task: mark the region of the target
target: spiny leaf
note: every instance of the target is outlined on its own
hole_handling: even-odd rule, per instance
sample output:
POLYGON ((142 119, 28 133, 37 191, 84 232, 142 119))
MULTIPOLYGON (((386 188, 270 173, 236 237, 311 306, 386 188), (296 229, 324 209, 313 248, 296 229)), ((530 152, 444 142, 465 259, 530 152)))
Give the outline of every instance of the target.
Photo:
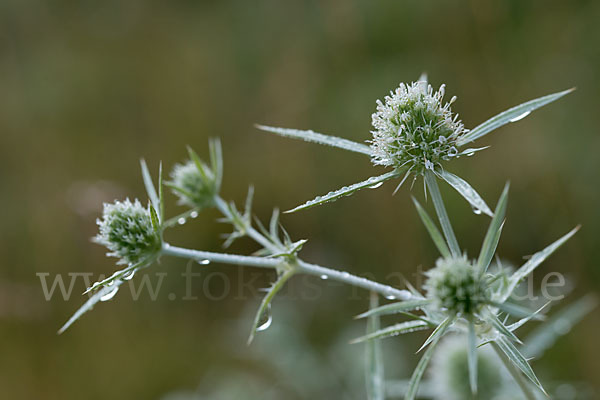
POLYGON ((531 367, 525 358, 511 342, 507 340, 504 336, 501 336, 494 341, 510 361, 517 367, 543 392, 547 395, 543 387, 533 371, 531 367))
POLYGON ((461 178, 445 170, 442 170, 437 173, 460 194, 468 201, 473 208, 474 212, 478 214, 482 212, 490 216, 493 216, 492 212, 485 202, 473 187, 461 178))
POLYGON ((451 223, 447 214, 443 200, 437 183, 435 174, 431 170, 426 170, 424 176, 424 181, 431 195, 438 218, 442 227, 442 229, 450 250, 453 256, 460 256, 460 247, 457 240, 451 225, 451 223))
POLYGON ((328 193, 322 196, 318 196, 314 199, 309 201, 284 213, 292 213, 301 210, 306 209, 329 202, 337 200, 341 197, 348 196, 361 189, 375 186, 383 182, 392 178, 398 177, 398 172, 392 171, 379 176, 369 178, 366 180, 328 193))
POLYGON ((529 309, 513 303, 506 301, 502 302, 488 301, 488 305, 489 304, 510 315, 521 318, 532 318, 538 320, 543 320, 545 317, 542 315, 536 314, 536 312, 529 309))
POLYGON ((496 315, 490 314, 488 322, 499 332, 511 340, 512 340, 522 345, 522 341, 509 329, 500 321, 496 315))
POLYGON ((286 137, 304 140, 304 141, 317 143, 355 152, 371 156, 372 152, 369 146, 338 137, 326 135, 309 130, 301 130, 276 127, 261 125, 256 124, 256 127, 261 130, 274 133, 281 136, 286 137))
POLYGON ((160 204, 159 199, 146 163, 144 159, 141 159, 140 161, 143 179, 145 187, 148 197, 151 201, 155 209, 160 209, 160 204))
POLYGON ((405 400, 414 400, 418 392, 419 384, 423 376, 428 364, 430 360, 433 355, 434 350, 439 340, 443 335, 448 327, 448 325, 445 325, 442 332, 431 342, 431 344, 424 353, 419 362, 411 377, 409 384, 408 390, 405 397, 405 400))
POLYGON ((401 302, 397 302, 370 309, 370 310, 355 317, 357 319, 368 317, 375 315, 384 315, 398 313, 407 311, 411 311, 426 305, 431 302, 429 299, 420 299, 418 300, 409 300, 401 302))
POLYGON ((480 273, 483 274, 487 271, 497 247, 499 240, 506 211, 507 205, 509 184, 507 183, 501 195, 495 210, 484 240, 477 263, 477 267, 480 273))
POLYGON ((516 330, 535 317, 546 307, 552 302, 550 301, 546 303, 532 314, 531 315, 521 319, 518 321, 506 327, 511 331, 511 332, 516 330))
POLYGON ((529 115, 532 111, 556 100, 573 91, 575 89, 569 89, 564 91, 552 94, 535 99, 509 109, 489 119, 473 129, 468 133, 458 140, 457 145, 461 146, 478 139, 490 132, 510 122, 515 122, 529 115))
POLYGON ((263 299, 260 305, 254 320, 250 335, 247 342, 248 346, 252 342, 257 331, 260 321, 262 317, 265 313, 270 304, 277 292, 281 290, 286 282, 294 275, 295 271, 294 269, 289 269, 281 275, 269 290, 267 294, 263 299))
POLYGON ((442 235, 433 221, 417 200, 413 196, 412 199, 417 209, 419 215, 422 221, 430 235, 434 243, 443 257, 450 257, 451 253, 442 235))
POLYGON ((569 239, 579 230, 580 226, 578 226, 553 243, 542 250, 536 253, 521 267, 513 273, 509 280, 509 284, 501 299, 503 301, 507 299, 511 295, 522 279, 523 279, 527 276, 548 257, 563 244, 569 239))
POLYGON ((431 343, 438 340, 446 331, 449 326, 456 320, 456 316, 448 316, 439 324, 417 352, 418 353, 426 347, 431 343))
POLYGON ((361 337, 355 339, 350 342, 352 344, 363 342, 369 340, 376 339, 380 339, 407 333, 428 329, 430 326, 429 324, 423 321, 419 320, 413 321, 408 321, 396 324, 361 337))

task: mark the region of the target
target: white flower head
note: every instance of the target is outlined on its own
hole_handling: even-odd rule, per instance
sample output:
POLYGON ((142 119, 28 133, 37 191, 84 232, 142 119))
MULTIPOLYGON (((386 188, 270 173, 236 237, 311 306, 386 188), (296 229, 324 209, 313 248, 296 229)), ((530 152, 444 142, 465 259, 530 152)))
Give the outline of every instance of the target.
POLYGON ((435 306, 447 310, 452 313, 466 315, 475 314, 484 303, 487 298, 486 291, 486 286, 483 281, 479 278, 477 270, 468 260, 466 256, 456 257, 439 258, 436 263, 436 267, 426 272, 427 279, 424 286, 427 293, 427 297, 433 300, 435 306))
POLYGON ((135 264, 158 254, 162 243, 161 237, 156 224, 153 220, 150 207, 144 208, 137 198, 133 203, 128 199, 122 202, 104 203, 103 215, 102 219, 96 219, 99 227, 99 233, 92 240, 106 247, 111 251, 106 255, 119 258, 118 264, 135 264))
POLYGON ((444 104, 443 99, 445 92, 444 84, 435 93, 432 86, 423 81, 410 84, 401 83, 399 87, 382 101, 377 100, 377 110, 372 116, 373 138, 370 142, 373 153, 372 158, 373 163, 377 165, 392 166, 397 168, 408 167, 416 174, 420 174, 426 169, 433 169, 441 163, 459 156, 457 141, 466 131, 457 114, 453 114, 450 107, 457 97, 444 104))

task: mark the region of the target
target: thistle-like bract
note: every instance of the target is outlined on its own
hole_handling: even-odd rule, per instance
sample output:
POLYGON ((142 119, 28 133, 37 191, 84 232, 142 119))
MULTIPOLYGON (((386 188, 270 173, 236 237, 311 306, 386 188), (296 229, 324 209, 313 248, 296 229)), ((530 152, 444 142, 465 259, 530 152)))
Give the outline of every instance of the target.
POLYGON ((200 171, 196 162, 189 160, 183 164, 176 164, 171 173, 172 180, 170 183, 173 192, 179 199, 180 204, 188 206, 192 208, 205 208, 209 206, 213 203, 216 190, 214 183, 214 177, 212 172, 208 167, 200 171))
POLYGON ((425 169, 432 170, 442 162, 459 156, 457 141, 466 131, 457 114, 453 114, 450 107, 457 97, 452 97, 450 101, 444 104, 445 85, 441 85, 438 91, 434 91, 433 87, 424 81, 407 84, 401 83, 399 87, 382 101, 377 100, 377 111, 372 115, 373 137, 371 141, 372 159, 374 164, 399 168, 407 166, 415 173, 421 173, 425 169))
POLYGON ((128 199, 122 202, 104 203, 103 218, 96 220, 100 231, 92 240, 105 246, 111 251, 106 255, 119 258, 118 264, 135 264, 157 255, 161 248, 161 238, 158 226, 158 219, 150 205, 145 209, 137 199, 133 203, 128 199))
POLYGON ((457 314, 471 314, 477 311, 487 298, 485 287, 476 269, 468 260, 466 256, 456 257, 439 258, 436 263, 436 267, 426 272, 427 280, 424 287, 428 298, 430 298, 435 306, 457 314))

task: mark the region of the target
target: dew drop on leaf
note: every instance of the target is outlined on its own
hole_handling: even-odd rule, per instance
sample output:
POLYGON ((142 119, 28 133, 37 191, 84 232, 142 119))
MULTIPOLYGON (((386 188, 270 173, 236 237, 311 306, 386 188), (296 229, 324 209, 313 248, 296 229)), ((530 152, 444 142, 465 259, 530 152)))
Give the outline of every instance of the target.
POLYGON ((522 114, 518 116, 511 119, 510 118, 510 122, 516 122, 528 116, 531 112, 532 111, 527 111, 522 114))
POLYGON ((178 224, 182 225, 186 223, 186 219, 182 217, 180 218, 179 218, 177 222, 178 222, 178 224))
POLYGON ((198 217, 198 213, 197 211, 193 211, 190 213, 190 217, 192 218, 196 218, 198 217))
POLYGON ((261 317, 261 319, 256 329, 257 333, 259 331, 264 331, 270 327, 272 323, 271 304, 268 304, 267 308, 261 317))
POLYGON ((102 301, 102 302, 111 300, 116 294, 118 291, 119 287, 117 286, 116 285, 113 289, 102 296, 100 297, 100 301, 102 301))
POLYGON ((326 275, 324 274, 319 277, 323 280, 327 280, 329 278, 328 275, 326 275))
POLYGON ((202 265, 206 265, 210 264, 210 260, 206 259, 202 259, 204 260, 197 260, 198 264, 202 265))
POLYGON ((371 189, 375 189, 378 188, 383 185, 383 182, 380 182, 376 184, 368 187, 371 189))
POLYGON ((127 281, 131 280, 134 276, 136 272, 136 270, 133 270, 125 274, 121 277, 121 279, 127 281))

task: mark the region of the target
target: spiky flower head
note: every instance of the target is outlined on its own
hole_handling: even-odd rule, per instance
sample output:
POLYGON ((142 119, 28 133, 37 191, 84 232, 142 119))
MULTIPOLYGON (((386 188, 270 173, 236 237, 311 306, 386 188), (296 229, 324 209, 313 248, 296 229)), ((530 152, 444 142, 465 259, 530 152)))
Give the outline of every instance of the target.
POLYGON ((122 202, 104 203, 102 219, 96 219, 99 227, 99 233, 92 240, 105 246, 111 251, 106 255, 120 258, 117 264, 135 264, 156 256, 160 250, 162 242, 156 214, 150 205, 145 209, 137 199, 133 203, 128 199, 122 202))
MULTIPOLYGON (((466 343, 468 339, 463 335, 454 335, 444 338, 440 343, 433 357, 429 371, 430 379, 430 386, 436 400, 462 400, 472 398, 469 382, 468 356, 466 343)), ((503 368, 500 361, 489 345, 477 349, 477 357, 478 399, 492 399, 504 390, 503 368)))
POLYGON ((426 272, 427 279, 424 286, 427 293, 427 297, 431 299, 437 307, 448 310, 449 312, 462 315, 469 315, 478 311, 487 298, 486 287, 483 281, 479 278, 477 270, 469 261, 465 255, 460 257, 455 257, 439 258, 436 263, 436 267, 426 272))
POLYGON ((434 91, 433 87, 425 81, 408 84, 401 83, 399 87, 382 101, 377 100, 377 110, 372 116, 373 138, 370 142, 373 153, 372 160, 374 164, 399 168, 407 166, 416 174, 420 174, 426 169, 433 169, 441 163, 459 156, 457 141, 466 131, 457 114, 453 114, 450 107, 457 97, 444 104, 443 99, 446 87, 442 84, 438 91, 434 91))
POLYGON ((218 190, 215 181, 214 173, 210 169, 191 160, 181 164, 176 164, 171 173, 172 180, 169 184, 173 192, 179 199, 179 203, 190 207, 202 209, 211 206, 214 200, 214 197, 218 190))

